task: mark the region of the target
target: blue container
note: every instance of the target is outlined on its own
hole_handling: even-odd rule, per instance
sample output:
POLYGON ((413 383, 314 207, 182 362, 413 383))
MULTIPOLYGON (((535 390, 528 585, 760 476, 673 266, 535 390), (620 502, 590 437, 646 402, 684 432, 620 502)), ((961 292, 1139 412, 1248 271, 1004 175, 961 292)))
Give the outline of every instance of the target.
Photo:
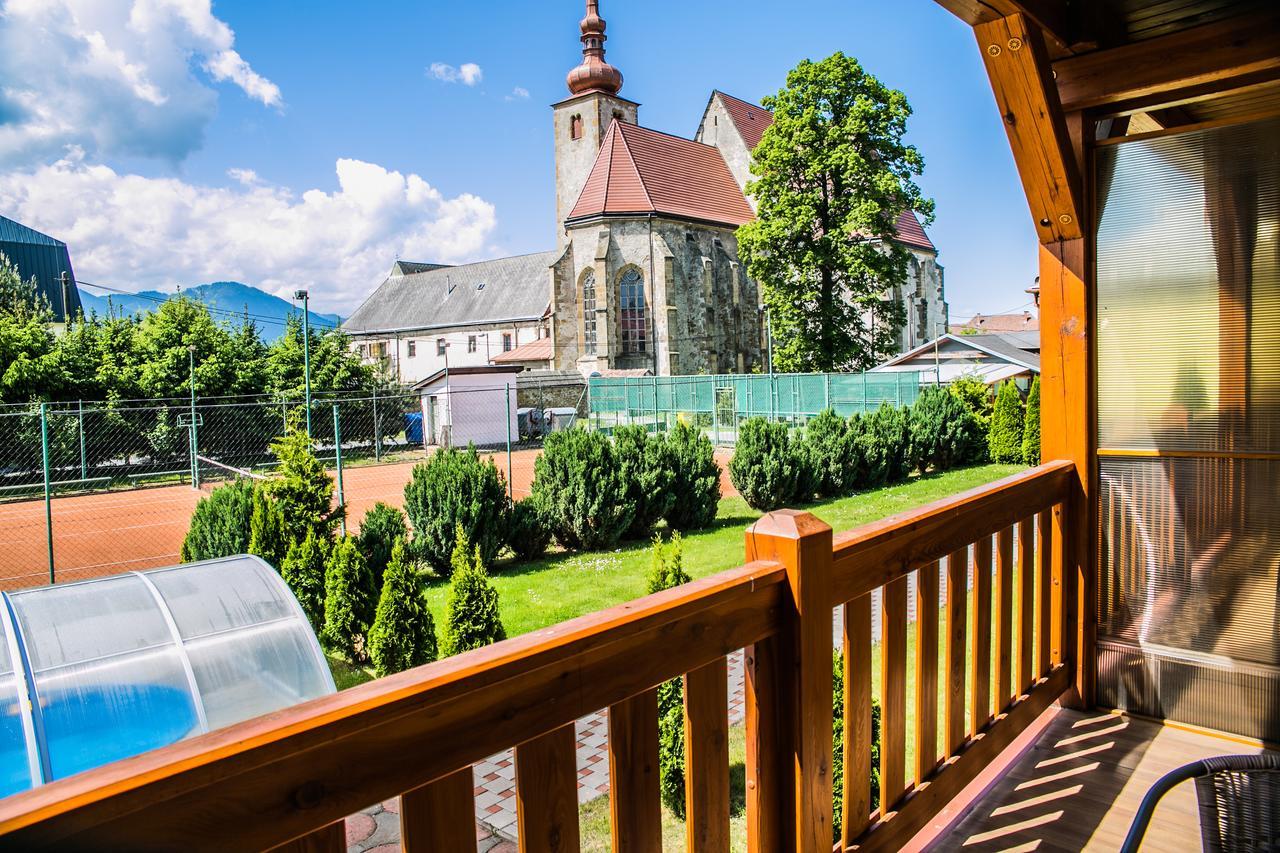
POLYGON ((423 441, 423 417, 421 412, 413 412, 404 414, 406 439, 409 443, 416 444, 421 444, 423 441))

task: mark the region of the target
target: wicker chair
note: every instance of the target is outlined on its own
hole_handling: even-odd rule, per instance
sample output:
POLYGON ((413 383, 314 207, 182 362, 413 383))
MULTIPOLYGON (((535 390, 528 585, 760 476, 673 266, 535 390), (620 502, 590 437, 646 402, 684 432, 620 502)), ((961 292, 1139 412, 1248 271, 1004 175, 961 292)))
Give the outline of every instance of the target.
POLYGON ((1280 851, 1280 754, 1216 756, 1190 763, 1166 774, 1145 795, 1122 848, 1122 853, 1136 853, 1160 798, 1178 784, 1188 779, 1195 779, 1203 849, 1212 853, 1220 851, 1280 851))

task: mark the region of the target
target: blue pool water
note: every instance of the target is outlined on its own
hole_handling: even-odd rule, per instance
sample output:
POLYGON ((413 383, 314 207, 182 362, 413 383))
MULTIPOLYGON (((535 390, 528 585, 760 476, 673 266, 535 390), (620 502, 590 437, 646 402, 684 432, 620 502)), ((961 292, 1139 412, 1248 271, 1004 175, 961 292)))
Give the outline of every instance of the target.
POLYGON ((108 689, 96 687, 41 696, 41 710, 52 776, 56 779, 176 742, 197 728, 198 718, 190 694, 165 685, 140 684, 136 685, 116 685, 108 689))

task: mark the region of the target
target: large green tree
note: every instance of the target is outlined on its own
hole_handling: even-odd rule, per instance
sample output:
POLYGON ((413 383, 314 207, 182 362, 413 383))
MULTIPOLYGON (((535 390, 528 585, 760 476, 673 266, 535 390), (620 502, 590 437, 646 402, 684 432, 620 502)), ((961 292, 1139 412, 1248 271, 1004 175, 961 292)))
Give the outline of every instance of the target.
POLYGON ((923 169, 921 153, 903 141, 911 109, 904 94, 882 84, 855 59, 839 52, 819 62, 805 60, 788 74, 785 88, 762 102, 775 118, 754 151, 749 192, 758 204, 757 218, 738 230, 739 250, 753 278, 760 282, 773 329, 775 367, 789 371, 867 369, 894 351, 906 313, 893 292, 905 282, 910 254, 897 240, 897 221, 904 212, 914 210, 931 222, 934 205, 913 182, 923 169))

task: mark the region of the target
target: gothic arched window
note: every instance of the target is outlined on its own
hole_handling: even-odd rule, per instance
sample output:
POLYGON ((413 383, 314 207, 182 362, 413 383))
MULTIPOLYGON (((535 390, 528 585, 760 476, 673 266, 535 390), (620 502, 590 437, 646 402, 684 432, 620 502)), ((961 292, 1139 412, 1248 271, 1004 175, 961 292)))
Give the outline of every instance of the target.
POLYGON ((582 281, 583 348, 584 354, 595 354, 597 346, 595 271, 589 269, 585 274, 582 281))
POLYGON ((630 267, 622 276, 619 283, 619 318, 623 353, 644 353, 647 349, 647 320, 643 278, 639 270, 630 267))

